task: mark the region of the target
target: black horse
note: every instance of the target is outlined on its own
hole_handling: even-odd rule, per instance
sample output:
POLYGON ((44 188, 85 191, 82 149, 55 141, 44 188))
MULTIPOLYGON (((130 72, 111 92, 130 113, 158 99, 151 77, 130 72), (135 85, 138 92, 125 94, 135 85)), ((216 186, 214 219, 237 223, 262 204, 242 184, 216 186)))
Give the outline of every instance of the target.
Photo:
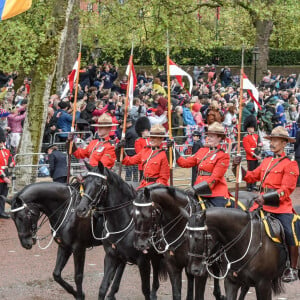
POLYGON ((132 201, 136 198, 137 192, 119 176, 106 168, 100 162, 97 168, 88 167, 90 172, 84 178, 84 193, 81 201, 77 208, 77 214, 81 217, 85 217, 95 208, 100 212, 104 214, 105 224, 105 230, 103 233, 103 244, 106 254, 104 262, 104 276, 99 291, 99 299, 104 299, 112 279, 118 266, 126 262, 137 264, 139 269, 142 282, 142 291, 146 300, 157 299, 156 293, 159 287, 159 273, 164 276, 162 260, 162 256, 153 251, 145 254, 140 251, 136 250, 133 244, 134 240, 134 228, 131 214, 132 208, 132 201), (150 279, 151 263, 153 268, 153 279, 152 290, 150 294, 150 279))
MULTIPOLYGON (((134 203, 135 207, 133 215, 135 226, 135 247, 143 252, 153 245, 159 253, 164 253, 167 267, 172 286, 173 299, 181 299, 181 286, 182 270, 188 267, 189 258, 188 243, 187 220, 192 214, 202 211, 202 208, 197 200, 195 200, 194 195, 189 195, 185 192, 176 188, 159 185, 153 185, 146 188, 138 196, 134 203)), ((199 274, 197 268, 190 269, 186 273, 188 281, 187 295, 187 299, 204 299, 205 287, 208 275, 207 272, 199 274), (192 297, 195 284, 195 298, 192 297)), ((244 207, 248 208, 256 195, 248 192, 240 192, 241 201, 244 207)), ((220 292, 219 280, 214 279, 214 289, 213 293, 216 299, 224 299, 220 292)), ((240 299, 244 299, 245 295, 247 294, 248 288, 246 287, 242 289, 240 299)), ((215 272, 219 271, 216 268, 215 272)))
MULTIPOLYGON (((136 248, 142 251, 146 251, 152 246, 160 253, 164 253, 165 260, 172 287, 173 299, 177 300, 181 299, 182 277, 182 270, 187 267, 188 261, 188 241, 186 228, 188 215, 192 213, 191 199, 181 190, 160 185, 161 186, 151 186, 144 189, 138 196, 134 203, 135 207, 133 212, 133 216, 135 225, 135 244, 136 248)), ((203 276, 194 276, 189 272, 185 272, 188 280, 187 295, 186 299, 199 299, 204 299, 204 294, 207 277, 207 273, 203 276), (195 298, 194 297, 194 288, 195 290, 195 298)), ((217 299, 224 299, 221 294, 220 288, 218 280, 214 280, 214 294, 217 299)))
POLYGON ((268 300, 272 299, 272 289, 275 294, 282 292, 281 280, 281 276, 284 270, 287 257, 287 252, 284 245, 275 243, 266 235, 261 219, 257 217, 255 213, 248 213, 235 209, 213 208, 192 217, 189 222, 190 251, 194 254, 191 258, 193 260, 191 264, 203 274, 208 271, 212 274, 211 266, 221 260, 226 264, 223 276, 225 279, 225 287, 227 299, 232 300, 236 299, 239 287, 244 286, 254 286, 258 300, 268 300))
MULTIPOLYGON (((43 213, 49 218, 52 233, 49 246, 53 238, 57 242, 58 246, 56 265, 53 274, 54 280, 60 284, 66 291, 70 293, 77 299, 84 299, 84 294, 82 290, 82 285, 86 248, 101 245, 101 241, 95 240, 92 235, 91 225, 91 221, 87 219, 82 219, 77 216, 75 212, 76 205, 80 199, 77 186, 67 186, 60 183, 47 182, 35 183, 27 186, 14 196, 11 202, 11 206, 12 210, 11 214, 17 229, 20 241, 23 247, 30 250, 36 241, 36 235, 39 228, 38 223, 43 213), (74 258, 76 290, 61 277, 61 273, 72 254, 74 258)), ((120 264, 110 295, 110 299, 115 299, 114 295, 117 293, 122 275, 126 264, 120 264)), ((98 235, 102 234, 103 226, 103 218, 97 220, 93 220, 98 235)))

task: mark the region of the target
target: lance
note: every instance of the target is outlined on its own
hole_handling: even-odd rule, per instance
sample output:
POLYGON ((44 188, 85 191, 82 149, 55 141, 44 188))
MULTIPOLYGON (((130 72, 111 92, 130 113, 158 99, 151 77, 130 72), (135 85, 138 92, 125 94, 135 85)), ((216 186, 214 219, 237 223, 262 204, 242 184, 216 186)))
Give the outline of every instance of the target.
MULTIPOLYGON (((80 47, 78 57, 78 66, 76 72, 76 81, 75 94, 73 106, 72 122, 71 129, 72 134, 75 130, 75 123, 77 106, 78 88, 79 80, 79 76, 81 60, 81 54, 82 42, 80 42, 80 47)), ((68 157, 68 166, 67 179, 67 183, 69 183, 70 179, 71 160, 72 151, 73 145, 73 140, 71 140, 69 144, 68 157)))
MULTIPOLYGON (((131 81, 132 70, 133 56, 133 43, 132 41, 131 56, 130 54, 129 65, 128 80, 126 92, 125 104, 124 113, 123 124, 122 135, 121 140, 125 139, 126 130, 126 126, 128 110, 128 106, 131 81)), ((122 162, 124 155, 124 148, 122 147, 120 151, 120 159, 119 170, 118 175, 121 176, 122 170, 122 162)))
MULTIPOLYGON (((241 145, 240 146, 241 140, 242 111, 243 93, 243 85, 244 65, 244 46, 243 44, 242 51, 242 59, 241 63, 240 80, 240 88, 239 107, 239 113, 238 130, 237 149, 237 155, 240 155, 241 145)), ((235 208, 239 207, 238 206, 239 185, 240 178, 239 180, 240 172, 240 164, 239 164, 236 169, 236 177, 235 196, 235 208)))
MULTIPOLYGON (((171 114, 171 95, 170 80, 170 76, 169 49, 169 40, 168 29, 167 32, 167 79, 168 99, 168 122, 169 134, 169 138, 172 139, 172 133, 171 114)), ((169 150, 169 155, 170 175, 170 185, 173 186, 173 166, 172 147, 170 147, 169 150)))

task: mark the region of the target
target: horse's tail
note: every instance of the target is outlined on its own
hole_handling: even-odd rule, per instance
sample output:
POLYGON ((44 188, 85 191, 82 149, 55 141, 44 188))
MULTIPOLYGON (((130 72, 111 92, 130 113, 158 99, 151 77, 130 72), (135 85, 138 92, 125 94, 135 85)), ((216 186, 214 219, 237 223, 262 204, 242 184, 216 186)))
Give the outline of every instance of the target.
POLYGON ((161 258, 159 262, 159 267, 158 271, 159 279, 162 281, 166 281, 168 277, 167 268, 164 257, 161 257, 161 258))
POLYGON ((282 284, 281 276, 278 277, 272 280, 272 289, 275 295, 280 294, 284 292, 284 288, 282 284))

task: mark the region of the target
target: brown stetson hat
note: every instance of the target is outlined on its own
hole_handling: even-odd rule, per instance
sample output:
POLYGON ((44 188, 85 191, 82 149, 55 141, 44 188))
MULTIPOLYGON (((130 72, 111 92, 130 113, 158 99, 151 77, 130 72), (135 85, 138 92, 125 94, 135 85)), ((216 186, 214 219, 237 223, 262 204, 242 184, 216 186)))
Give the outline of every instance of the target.
POLYGON ((151 127, 149 138, 150 137, 159 137, 163 138, 169 136, 166 133, 166 132, 165 128, 161 125, 160 124, 156 124, 151 127))
POLYGON ((280 126, 274 128, 269 136, 265 136, 265 139, 271 140, 273 138, 281 138, 287 140, 287 142, 294 143, 296 142, 296 139, 292 137, 289 136, 288 132, 284 127, 280 126))
POLYGON ((101 115, 98 119, 96 124, 92 124, 91 126, 96 127, 109 127, 116 126, 119 124, 114 124, 112 121, 112 117, 105 113, 101 115))
POLYGON ((212 123, 212 124, 208 126, 208 129, 207 134, 216 134, 222 136, 222 138, 226 138, 224 137, 226 136, 224 128, 221 123, 217 122, 216 122, 212 123))

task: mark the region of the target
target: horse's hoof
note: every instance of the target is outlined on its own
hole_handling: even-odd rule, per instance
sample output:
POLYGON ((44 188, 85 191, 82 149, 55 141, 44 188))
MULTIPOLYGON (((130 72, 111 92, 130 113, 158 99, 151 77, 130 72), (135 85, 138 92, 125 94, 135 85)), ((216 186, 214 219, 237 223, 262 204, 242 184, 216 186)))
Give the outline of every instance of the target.
POLYGON ((110 300, 116 300, 116 297, 114 296, 107 296, 107 298, 105 299, 110 300))

